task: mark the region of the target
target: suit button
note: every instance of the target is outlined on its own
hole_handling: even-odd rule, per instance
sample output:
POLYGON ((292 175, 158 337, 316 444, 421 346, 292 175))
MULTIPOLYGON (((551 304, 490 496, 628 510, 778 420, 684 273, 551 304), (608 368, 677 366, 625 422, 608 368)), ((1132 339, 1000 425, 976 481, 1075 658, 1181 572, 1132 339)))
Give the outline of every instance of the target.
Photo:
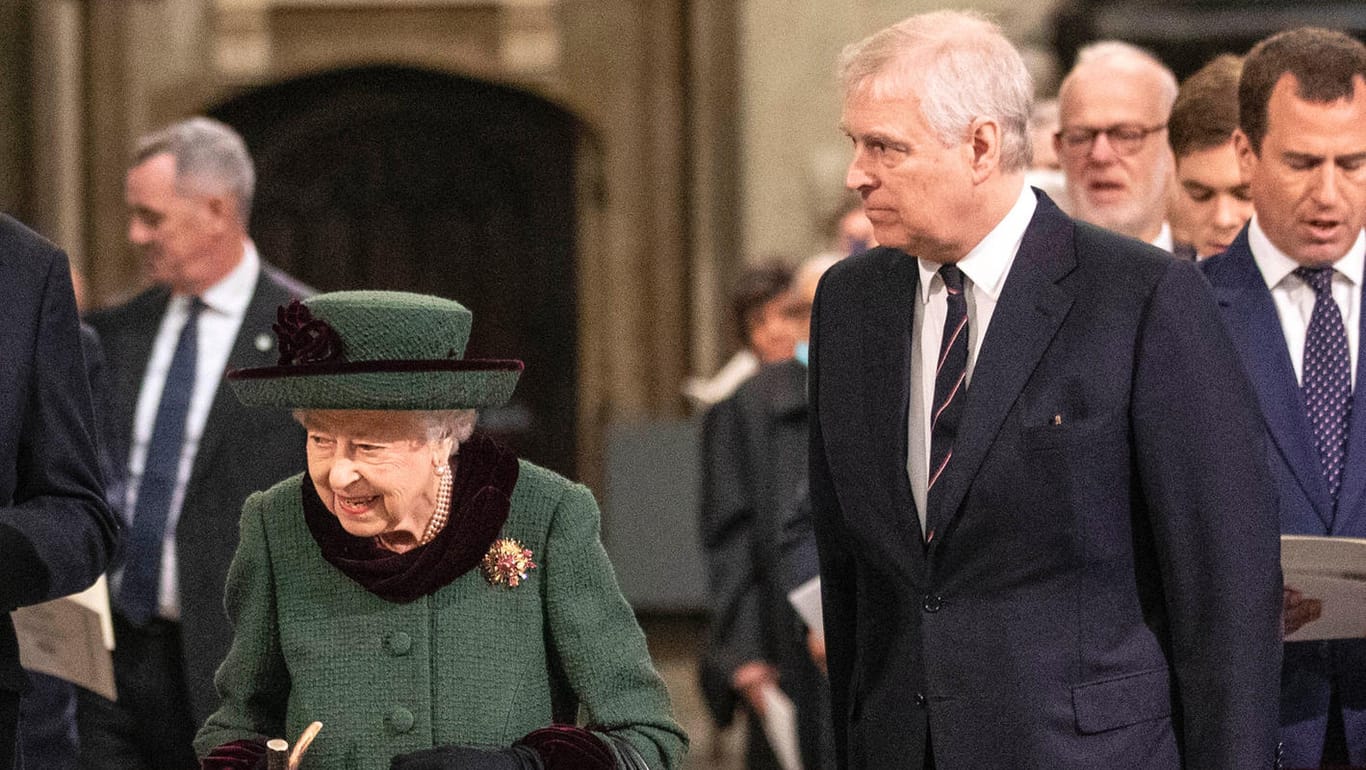
POLYGON ((923 604, 923 609, 927 612, 932 613, 937 612, 943 607, 943 597, 936 595, 926 595, 923 604))
POLYGON ((917 692, 915 695, 915 703, 918 707, 923 708, 927 705, 927 698, 923 693, 917 692))
POLYGON ((397 631, 387 635, 385 639, 385 646, 389 653, 394 656, 403 656, 408 654, 412 647, 412 639, 410 635, 405 632, 397 631))
POLYGON ((402 707, 396 707, 386 716, 385 720, 389 728, 395 732, 401 734, 409 732, 413 729, 415 718, 412 712, 406 708, 402 707))

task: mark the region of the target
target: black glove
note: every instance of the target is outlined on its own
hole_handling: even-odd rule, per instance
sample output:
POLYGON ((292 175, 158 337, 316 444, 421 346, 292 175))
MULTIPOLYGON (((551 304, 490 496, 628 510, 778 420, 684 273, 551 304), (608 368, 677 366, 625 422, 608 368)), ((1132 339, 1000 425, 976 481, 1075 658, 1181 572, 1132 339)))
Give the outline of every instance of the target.
POLYGON ((394 757, 391 762, 391 770, 544 770, 539 754, 529 747, 517 746, 504 749, 481 749, 459 746, 444 746, 409 753, 394 757))

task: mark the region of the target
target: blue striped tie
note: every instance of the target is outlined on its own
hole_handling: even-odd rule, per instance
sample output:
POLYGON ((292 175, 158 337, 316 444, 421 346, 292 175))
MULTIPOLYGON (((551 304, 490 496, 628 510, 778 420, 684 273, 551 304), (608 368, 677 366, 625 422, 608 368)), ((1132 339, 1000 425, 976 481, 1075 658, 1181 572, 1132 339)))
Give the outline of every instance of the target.
POLYGON ((178 474, 188 413, 195 380, 197 349, 197 319, 204 305, 197 296, 190 300, 187 320, 182 328, 167 374, 155 420, 137 496, 132 526, 123 560, 125 565, 118 600, 118 608, 125 618, 136 625, 143 625, 157 613, 164 531, 178 474))

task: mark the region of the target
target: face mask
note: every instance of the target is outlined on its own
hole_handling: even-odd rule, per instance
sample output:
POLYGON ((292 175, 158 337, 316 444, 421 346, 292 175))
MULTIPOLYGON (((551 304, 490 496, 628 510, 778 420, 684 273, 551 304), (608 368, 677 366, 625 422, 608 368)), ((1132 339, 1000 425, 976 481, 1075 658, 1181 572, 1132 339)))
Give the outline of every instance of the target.
POLYGON ((794 358, 804 366, 808 366, 809 342, 804 341, 796 344, 794 351, 794 358))

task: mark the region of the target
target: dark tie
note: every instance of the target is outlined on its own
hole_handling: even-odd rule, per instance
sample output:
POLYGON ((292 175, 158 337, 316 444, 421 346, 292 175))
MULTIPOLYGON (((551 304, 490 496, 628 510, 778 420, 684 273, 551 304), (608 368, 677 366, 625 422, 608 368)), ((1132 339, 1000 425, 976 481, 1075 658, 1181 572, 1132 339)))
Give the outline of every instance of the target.
POLYGON ((163 539, 172 497, 176 485, 188 412, 194 385, 197 353, 197 318, 204 304, 196 296, 190 300, 187 320, 182 328, 167 374, 155 420, 138 491, 131 531, 124 557, 124 569, 118 605, 125 618, 137 625, 143 625, 156 614, 163 539))
POLYGON ((1315 268, 1299 267, 1294 273, 1313 289, 1316 296, 1306 335, 1302 372, 1302 391, 1320 459, 1323 475, 1335 503, 1341 484, 1351 406, 1351 378, 1349 345, 1340 310, 1331 293, 1333 267, 1315 268))
MULTIPOLYGON (((950 462, 962 410, 966 388, 965 378, 968 358, 968 320, 962 273, 954 264, 941 266, 938 272, 946 287, 946 313, 935 377, 935 384, 930 427, 931 439, 929 473, 927 483, 927 505, 930 513, 936 510, 937 483, 950 462)), ((933 531, 927 533, 927 539, 932 539, 933 531)))

